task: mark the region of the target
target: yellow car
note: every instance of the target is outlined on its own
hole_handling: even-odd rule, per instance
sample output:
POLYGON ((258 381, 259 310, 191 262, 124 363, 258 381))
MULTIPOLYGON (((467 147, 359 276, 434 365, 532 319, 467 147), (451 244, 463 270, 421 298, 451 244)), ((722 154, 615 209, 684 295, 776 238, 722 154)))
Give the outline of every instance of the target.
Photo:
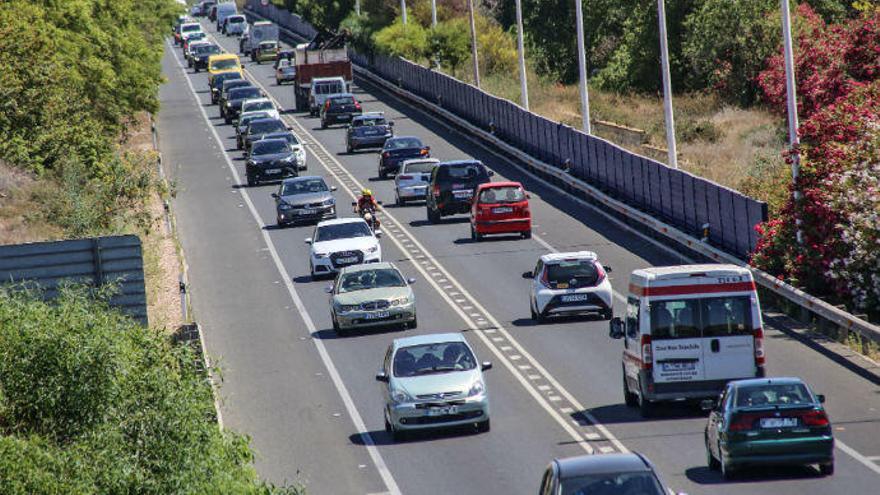
POLYGON ((234 54, 225 53, 210 56, 207 63, 209 87, 213 81, 213 78, 216 74, 228 72, 242 72, 242 66, 238 56, 234 54))

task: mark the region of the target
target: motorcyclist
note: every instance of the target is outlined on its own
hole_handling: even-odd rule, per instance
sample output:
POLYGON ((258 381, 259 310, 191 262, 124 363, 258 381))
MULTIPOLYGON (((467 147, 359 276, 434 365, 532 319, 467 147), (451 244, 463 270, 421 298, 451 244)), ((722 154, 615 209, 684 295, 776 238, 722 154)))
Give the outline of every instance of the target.
POLYGON ((370 189, 365 188, 361 191, 361 195, 358 199, 354 210, 359 216, 364 216, 368 223, 371 223, 374 229, 379 229, 379 219, 375 216, 375 212, 379 210, 379 205, 373 196, 370 189), (371 218, 366 218, 364 214, 369 214, 371 218))

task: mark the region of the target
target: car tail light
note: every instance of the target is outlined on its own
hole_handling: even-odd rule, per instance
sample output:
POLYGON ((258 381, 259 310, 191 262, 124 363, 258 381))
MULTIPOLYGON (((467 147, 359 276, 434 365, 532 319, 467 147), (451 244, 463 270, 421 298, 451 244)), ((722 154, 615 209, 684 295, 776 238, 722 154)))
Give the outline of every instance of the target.
POLYGON ((435 198, 439 198, 441 193, 440 187, 439 184, 435 184, 433 187, 433 194, 435 198))
POLYGON ((390 152, 385 152, 382 154, 383 158, 390 158, 390 152))
POLYGON ((397 177, 401 180, 413 180, 414 177, 411 175, 400 175, 397 177))
POLYGON ((641 364, 643 370, 651 370, 653 365, 653 356, 651 344, 651 339, 650 335, 642 335, 640 343, 641 343, 641 352, 642 366, 641 364))
POLYGON ((763 332, 762 328, 757 328, 754 333, 754 357, 756 366, 763 366, 765 363, 765 353, 763 341, 763 332))
POLYGON ((355 108, 359 110, 360 108, 361 110, 361 106, 359 102, 355 102, 354 104, 355 108))
POLYGON ((602 282, 605 278, 606 277, 606 273, 602 266, 598 263, 595 264, 595 265, 597 272, 597 284, 602 282))
POLYGON ((801 420, 804 426, 815 427, 822 427, 829 426, 830 422, 825 412, 820 410, 812 410, 799 414, 798 416, 801 420))
POLYGON ((727 429, 732 432, 739 432, 752 430, 756 420, 763 416, 762 414, 746 413, 734 415, 727 429))

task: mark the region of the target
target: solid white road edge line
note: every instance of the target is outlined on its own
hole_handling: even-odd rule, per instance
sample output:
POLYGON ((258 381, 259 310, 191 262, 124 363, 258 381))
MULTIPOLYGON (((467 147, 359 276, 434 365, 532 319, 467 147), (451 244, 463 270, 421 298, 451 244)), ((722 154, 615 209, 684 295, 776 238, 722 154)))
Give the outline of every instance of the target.
MULTIPOLYGON (((313 341, 338 393, 344 404, 381 478, 392 495, 400 495, 401 491, 373 441, 338 371, 321 339, 316 337, 317 330, 311 317, 293 285, 292 279, 281 261, 273 242, 265 229, 257 211, 246 189, 239 189, 241 194, 245 201, 252 216, 256 222, 271 255, 276 268, 283 279, 288 292, 312 337, 313 341)), ((180 60, 173 47, 168 43, 172 54, 180 69, 195 101, 196 101, 207 126, 211 129, 213 135, 237 184, 241 183, 240 177, 229 155, 225 150, 225 145, 211 121, 190 79, 185 67, 180 60)))

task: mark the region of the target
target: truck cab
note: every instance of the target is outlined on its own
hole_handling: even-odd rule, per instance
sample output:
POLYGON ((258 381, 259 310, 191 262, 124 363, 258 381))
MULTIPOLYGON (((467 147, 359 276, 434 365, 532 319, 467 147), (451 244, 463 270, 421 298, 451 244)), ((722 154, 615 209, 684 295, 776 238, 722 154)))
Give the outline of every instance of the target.
POLYGON ((650 416, 658 402, 693 400, 716 397, 730 380, 765 376, 765 358, 763 342, 763 325, 756 287, 750 270, 736 265, 705 264, 647 268, 634 271, 630 279, 625 319, 615 318, 611 320, 610 337, 623 340, 624 348, 622 358, 623 390, 626 405, 639 407, 643 416, 650 416))

